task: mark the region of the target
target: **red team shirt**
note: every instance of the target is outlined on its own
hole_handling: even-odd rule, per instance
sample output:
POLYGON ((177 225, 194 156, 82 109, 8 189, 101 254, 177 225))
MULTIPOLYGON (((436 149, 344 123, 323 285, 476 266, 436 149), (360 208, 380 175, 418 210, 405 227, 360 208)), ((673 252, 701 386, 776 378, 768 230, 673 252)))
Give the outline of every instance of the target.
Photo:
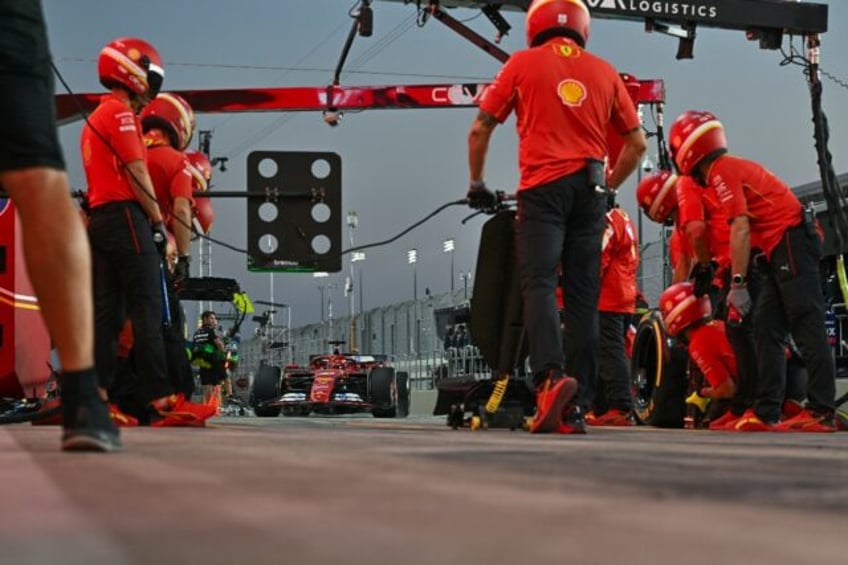
POLYGON ((606 228, 603 234, 601 264, 601 284, 598 309, 605 312, 626 313, 635 313, 637 290, 636 281, 639 261, 638 242, 632 221, 624 210, 617 208, 606 213, 606 228))
POLYGON ((669 257, 673 269, 676 269, 681 259, 684 257, 692 258, 694 254, 688 240, 682 230, 678 221, 675 220, 674 227, 668 241, 669 249, 669 257))
POLYGON ((610 122, 622 136, 641 126, 635 107, 619 74, 609 63, 579 47, 573 40, 556 37, 540 46, 513 54, 484 93, 479 108, 503 123, 512 111, 516 111, 519 140, 520 190, 540 186, 584 168, 588 157, 603 160, 608 154, 606 129, 610 122))
POLYGON ((714 320, 690 330, 688 351, 691 359, 698 367, 714 389, 729 379, 736 379, 738 374, 736 358, 726 336, 724 322, 714 320))
POLYGON ((751 227, 751 247, 760 249, 769 257, 785 231, 789 228, 797 226, 802 222, 801 205, 797 198, 788 186, 761 165, 732 155, 722 155, 710 167, 707 180, 730 219, 743 215, 748 216, 751 227))
POLYGON ((708 245, 711 258, 718 262, 720 269, 730 266, 729 223, 729 216, 723 208, 715 192, 698 186, 691 177, 681 176, 678 181, 676 188, 676 194, 678 202, 678 212, 677 223, 684 232, 687 224, 694 221, 702 221, 706 223, 708 245))
POLYGON ((85 124, 81 137, 81 150, 88 187, 89 205, 93 208, 115 201, 133 201, 137 200, 124 165, 134 161, 146 159, 147 151, 142 139, 140 122, 129 105, 109 93, 102 97, 99 105, 89 117, 88 122, 92 125, 85 124), (92 127, 107 140, 112 149, 91 129, 92 127))
POLYGON ((144 137, 148 145, 148 168, 162 215, 164 223, 170 227, 173 219, 173 203, 175 198, 182 197, 192 202, 193 183, 188 161, 183 153, 164 143, 156 140, 156 135, 148 135, 144 137))

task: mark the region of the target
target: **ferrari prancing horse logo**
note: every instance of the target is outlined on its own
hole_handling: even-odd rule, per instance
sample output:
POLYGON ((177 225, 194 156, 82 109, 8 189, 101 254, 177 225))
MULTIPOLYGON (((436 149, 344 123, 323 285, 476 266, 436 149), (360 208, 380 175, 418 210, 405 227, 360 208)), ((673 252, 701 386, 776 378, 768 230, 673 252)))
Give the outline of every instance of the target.
POLYGON ((587 89, 581 82, 573 79, 566 79, 558 84, 557 91, 562 103, 568 106, 580 106, 587 97, 587 89))

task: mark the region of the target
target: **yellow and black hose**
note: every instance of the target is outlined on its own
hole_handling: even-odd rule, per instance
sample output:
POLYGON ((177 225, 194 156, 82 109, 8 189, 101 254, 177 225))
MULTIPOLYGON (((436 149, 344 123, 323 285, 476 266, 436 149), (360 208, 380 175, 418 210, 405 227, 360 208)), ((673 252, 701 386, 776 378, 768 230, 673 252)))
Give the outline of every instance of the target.
POLYGON ((486 413, 489 415, 495 414, 500 407, 508 385, 510 376, 509 373, 505 373, 495 382, 494 387, 485 406, 486 413))

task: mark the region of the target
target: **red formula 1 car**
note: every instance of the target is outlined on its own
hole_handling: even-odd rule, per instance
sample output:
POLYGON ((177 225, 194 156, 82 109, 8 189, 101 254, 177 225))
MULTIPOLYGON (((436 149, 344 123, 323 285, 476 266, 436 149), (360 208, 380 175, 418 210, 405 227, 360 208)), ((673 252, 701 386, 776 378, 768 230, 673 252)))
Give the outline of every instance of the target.
POLYGON ((410 405, 410 386, 408 373, 396 370, 388 365, 385 356, 351 354, 313 355, 308 366, 291 365, 282 370, 276 367, 266 365, 260 368, 253 384, 251 402, 255 414, 260 417, 276 417, 281 413, 285 416, 306 416, 313 413, 328 415, 370 412, 374 417, 383 418, 407 417, 410 405))

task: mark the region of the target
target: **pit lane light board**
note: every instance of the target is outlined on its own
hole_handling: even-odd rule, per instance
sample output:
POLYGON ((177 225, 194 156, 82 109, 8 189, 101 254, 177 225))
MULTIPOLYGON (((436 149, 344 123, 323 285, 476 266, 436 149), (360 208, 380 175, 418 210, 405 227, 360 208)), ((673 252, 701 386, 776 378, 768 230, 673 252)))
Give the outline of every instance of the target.
MULTIPOLYGON (((584 0, 594 17, 611 19, 656 20, 682 25, 686 24, 726 29, 750 30, 754 28, 763 29, 779 29, 791 34, 804 35, 827 32, 828 5, 784 0, 584 0)), ((531 0, 502 0, 495 2, 480 0, 442 0, 437 3, 444 8, 461 7, 481 9, 488 5, 497 5, 506 10, 526 10, 531 0)), ((405 3, 409 0, 385 0, 405 3)))
POLYGON ((341 270, 342 216, 341 181, 341 159, 338 154, 325 152, 291 152, 256 151, 248 154, 248 193, 264 193, 266 197, 251 197, 247 202, 248 266, 249 271, 292 272, 312 272, 316 271, 337 272, 341 270))

